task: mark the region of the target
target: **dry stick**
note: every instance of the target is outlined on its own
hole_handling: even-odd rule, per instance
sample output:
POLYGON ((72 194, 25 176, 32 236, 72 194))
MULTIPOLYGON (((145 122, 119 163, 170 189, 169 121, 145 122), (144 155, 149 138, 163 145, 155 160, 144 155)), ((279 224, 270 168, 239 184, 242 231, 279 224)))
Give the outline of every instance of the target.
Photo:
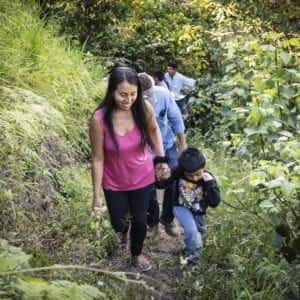
MULTIPOLYGON (((121 275, 138 277, 146 279, 150 279, 154 282, 156 281, 155 280, 149 276, 144 275, 131 272, 113 272, 95 268, 82 266, 80 265, 52 265, 54 266, 45 267, 31 268, 20 270, 1 272, 0 271, 0 276, 15 275, 15 274, 31 272, 45 271, 49 270, 72 269, 78 269, 82 270, 95 272, 100 273, 104 275, 109 276, 126 283, 130 283, 143 286, 146 290, 153 294, 157 296, 162 297, 162 293, 156 291, 153 287, 149 287, 146 283, 145 281, 141 281, 132 279, 124 278, 120 277, 121 275)), ((164 296, 164 299, 171 299, 171 298, 164 296)))
POLYGON ((266 220, 261 216, 257 213, 253 211, 249 210, 247 210, 246 211, 247 207, 245 207, 238 201, 241 205, 243 207, 238 207, 233 205, 229 203, 224 200, 222 200, 223 203, 228 206, 236 210, 240 210, 241 211, 250 213, 254 215, 260 219, 265 224, 269 225, 271 223, 266 222, 266 220))
POLYGON ((238 207, 231 204, 224 200, 222 200, 222 204, 223 203, 228 206, 232 208, 237 210, 244 211, 244 207, 238 207))
POLYGON ((235 31, 229 32, 214 32, 205 30, 204 33, 206 33, 210 34, 214 36, 220 37, 229 35, 240 34, 248 33, 249 32, 239 30, 234 32, 235 31))

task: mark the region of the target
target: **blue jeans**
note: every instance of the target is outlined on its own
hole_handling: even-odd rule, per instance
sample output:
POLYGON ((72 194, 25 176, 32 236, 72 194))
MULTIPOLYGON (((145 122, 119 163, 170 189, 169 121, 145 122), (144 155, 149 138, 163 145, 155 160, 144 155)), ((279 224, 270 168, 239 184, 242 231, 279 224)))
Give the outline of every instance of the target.
POLYGON ((198 256, 198 252, 203 248, 202 233, 206 231, 204 228, 200 234, 199 229, 205 226, 205 219, 204 215, 197 215, 195 218, 190 209, 184 206, 174 206, 173 211, 175 216, 183 228, 184 230, 184 237, 185 249, 184 247, 185 256, 193 255, 198 256))

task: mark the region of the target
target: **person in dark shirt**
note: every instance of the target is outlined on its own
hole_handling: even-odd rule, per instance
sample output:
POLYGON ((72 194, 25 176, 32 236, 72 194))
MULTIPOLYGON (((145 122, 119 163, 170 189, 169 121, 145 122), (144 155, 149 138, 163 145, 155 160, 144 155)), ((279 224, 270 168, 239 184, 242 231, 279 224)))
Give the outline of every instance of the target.
POLYGON ((156 86, 161 86, 169 90, 169 86, 167 82, 164 77, 164 72, 162 71, 158 71, 154 72, 153 76, 155 83, 156 86))
POLYGON ((203 247, 202 235, 206 232, 205 219, 206 211, 208 207, 216 207, 220 202, 220 191, 215 178, 212 174, 205 170, 205 157, 197 148, 188 148, 181 153, 178 162, 178 167, 172 173, 171 177, 164 184, 168 197, 172 203, 173 212, 176 218, 184 230, 184 263, 189 264, 196 264, 199 259, 199 255, 203 247))

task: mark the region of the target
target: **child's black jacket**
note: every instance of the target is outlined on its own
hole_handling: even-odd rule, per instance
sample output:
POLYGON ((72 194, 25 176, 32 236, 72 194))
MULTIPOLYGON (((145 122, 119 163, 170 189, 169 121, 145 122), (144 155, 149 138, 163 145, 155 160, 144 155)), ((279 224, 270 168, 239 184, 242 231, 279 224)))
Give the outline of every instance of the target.
MULTIPOLYGON (((208 206, 213 207, 217 207, 221 200, 219 188, 215 179, 209 181, 205 181, 201 179, 196 183, 203 188, 203 198, 200 202, 201 210, 201 214, 205 214, 208 206)), ((184 175, 184 174, 180 167, 177 167, 172 173, 171 177, 164 183, 161 187, 166 188, 165 193, 167 193, 167 200, 173 203, 167 206, 171 207, 179 205, 179 180, 182 179, 189 181, 184 175)))

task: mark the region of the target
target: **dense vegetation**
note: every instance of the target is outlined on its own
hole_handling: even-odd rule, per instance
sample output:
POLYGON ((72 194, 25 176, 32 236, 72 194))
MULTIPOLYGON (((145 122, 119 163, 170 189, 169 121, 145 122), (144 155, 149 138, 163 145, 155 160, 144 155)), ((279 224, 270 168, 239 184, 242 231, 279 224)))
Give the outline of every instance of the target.
MULTIPOLYGON (((164 67, 169 58, 179 60, 182 72, 198 78, 198 90, 189 101, 191 115, 187 121, 189 144, 199 146, 208 157, 209 167, 216 175, 222 190, 223 204, 209 213, 209 231, 205 239, 206 248, 199 266, 182 278, 177 289, 177 299, 298 299, 300 295, 300 205, 299 201, 300 165, 299 115, 300 103, 300 9, 296 1, 256 1, 230 0, 158 1, 149 0, 119 1, 70 1, 42 0, 41 7, 24 5, 19 1, 2 1, 0 5, 0 78, 1 84, 0 101, 0 222, 1 226, 0 259, 0 294, 2 298, 25 299, 126 299, 132 293, 131 284, 121 274, 105 273, 105 284, 95 284, 100 275, 97 270, 68 270, 53 264, 84 265, 104 257, 114 246, 115 238, 106 219, 100 224, 101 238, 95 238, 95 226, 90 215, 91 186, 87 162, 89 155, 87 132, 88 119, 96 105, 94 99, 102 94, 104 69, 116 62, 131 62, 143 58, 149 71, 164 67), (21 269, 49 266, 49 270, 33 270, 25 276, 21 269), (62 32, 68 39, 60 37, 62 32)), ((147 297, 135 292, 130 298, 147 297)))

